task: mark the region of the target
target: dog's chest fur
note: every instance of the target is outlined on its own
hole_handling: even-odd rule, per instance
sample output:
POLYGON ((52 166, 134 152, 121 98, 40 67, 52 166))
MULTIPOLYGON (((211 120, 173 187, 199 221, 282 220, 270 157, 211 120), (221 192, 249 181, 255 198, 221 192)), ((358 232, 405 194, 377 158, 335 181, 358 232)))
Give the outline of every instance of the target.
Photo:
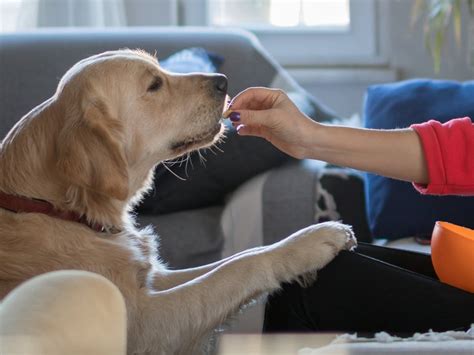
POLYGON ((51 271, 65 269, 74 269, 94 272, 102 275, 109 279, 124 293, 149 287, 152 273, 165 269, 158 261, 157 246, 154 235, 134 230, 129 230, 116 234, 97 233, 84 226, 74 222, 64 221, 38 214, 17 214, 6 211, 0 210, 0 282, 0 299, 20 283, 34 276, 51 271))

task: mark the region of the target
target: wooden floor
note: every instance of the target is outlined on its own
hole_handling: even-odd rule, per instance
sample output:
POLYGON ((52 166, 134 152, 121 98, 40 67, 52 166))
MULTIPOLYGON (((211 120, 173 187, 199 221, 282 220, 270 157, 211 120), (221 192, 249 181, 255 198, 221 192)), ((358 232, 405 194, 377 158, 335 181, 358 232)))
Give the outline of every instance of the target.
POLYGON ((318 348, 329 344, 339 334, 333 333, 325 333, 323 334, 310 334, 306 335, 302 334, 272 335, 250 334, 226 334, 221 338, 218 353, 220 355, 282 355, 297 354, 298 351, 306 347, 311 348, 318 348))

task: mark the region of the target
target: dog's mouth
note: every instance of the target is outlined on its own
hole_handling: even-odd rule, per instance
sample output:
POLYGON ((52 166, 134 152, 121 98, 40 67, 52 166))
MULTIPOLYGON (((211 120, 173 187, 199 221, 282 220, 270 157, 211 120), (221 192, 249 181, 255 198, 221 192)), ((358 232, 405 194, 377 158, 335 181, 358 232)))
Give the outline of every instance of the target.
POLYGON ((224 131, 224 125, 219 121, 212 129, 199 134, 181 141, 175 142, 171 144, 171 149, 174 153, 178 154, 182 154, 191 150, 202 148, 209 146, 215 143, 224 131))

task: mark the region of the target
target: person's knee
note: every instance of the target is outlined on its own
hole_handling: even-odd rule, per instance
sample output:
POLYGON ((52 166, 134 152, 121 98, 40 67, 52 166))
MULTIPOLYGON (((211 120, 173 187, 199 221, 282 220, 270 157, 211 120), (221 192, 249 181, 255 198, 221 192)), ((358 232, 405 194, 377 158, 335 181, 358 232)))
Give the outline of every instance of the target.
POLYGON ((119 353, 125 351, 126 330, 126 312, 124 299, 116 286, 102 276, 88 272, 71 270, 47 273, 36 277, 24 283, 8 294, 0 308, 0 335, 11 346, 16 347, 21 340, 23 349, 27 344, 45 349, 61 349, 70 352, 74 349, 89 353, 84 346, 98 349, 102 353, 119 353))

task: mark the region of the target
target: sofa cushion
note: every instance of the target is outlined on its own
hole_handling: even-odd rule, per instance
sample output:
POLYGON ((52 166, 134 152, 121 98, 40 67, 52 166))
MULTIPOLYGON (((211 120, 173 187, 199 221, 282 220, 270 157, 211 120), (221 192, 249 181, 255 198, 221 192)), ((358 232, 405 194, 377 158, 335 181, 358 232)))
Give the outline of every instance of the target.
POLYGON ((182 211, 161 216, 145 215, 139 215, 137 219, 141 227, 151 226, 159 236, 159 249, 160 259, 164 262, 172 269, 179 269, 195 267, 208 264, 221 259, 224 240, 222 231, 220 225, 220 218, 222 211, 222 206, 211 207, 188 211, 182 211))
POLYGON ((208 51, 200 47, 193 47, 184 49, 175 53, 163 60, 160 60, 160 66, 165 69, 172 72, 178 73, 201 72, 210 73, 217 72, 223 63, 224 58, 219 55, 208 51))
MULTIPOLYGON (((366 180, 367 209, 370 228, 375 238, 394 239, 411 236, 431 236, 435 221, 442 220, 472 228, 474 227, 474 198, 455 196, 428 196, 419 194, 409 182, 403 182, 367 173, 366 180)), ((366 128, 383 129, 403 128, 415 123, 419 123, 433 119, 444 122, 453 118, 469 116, 474 118, 474 81, 469 81, 462 83, 451 81, 417 79, 388 84, 371 86, 367 91, 365 105, 365 124, 366 128)))

